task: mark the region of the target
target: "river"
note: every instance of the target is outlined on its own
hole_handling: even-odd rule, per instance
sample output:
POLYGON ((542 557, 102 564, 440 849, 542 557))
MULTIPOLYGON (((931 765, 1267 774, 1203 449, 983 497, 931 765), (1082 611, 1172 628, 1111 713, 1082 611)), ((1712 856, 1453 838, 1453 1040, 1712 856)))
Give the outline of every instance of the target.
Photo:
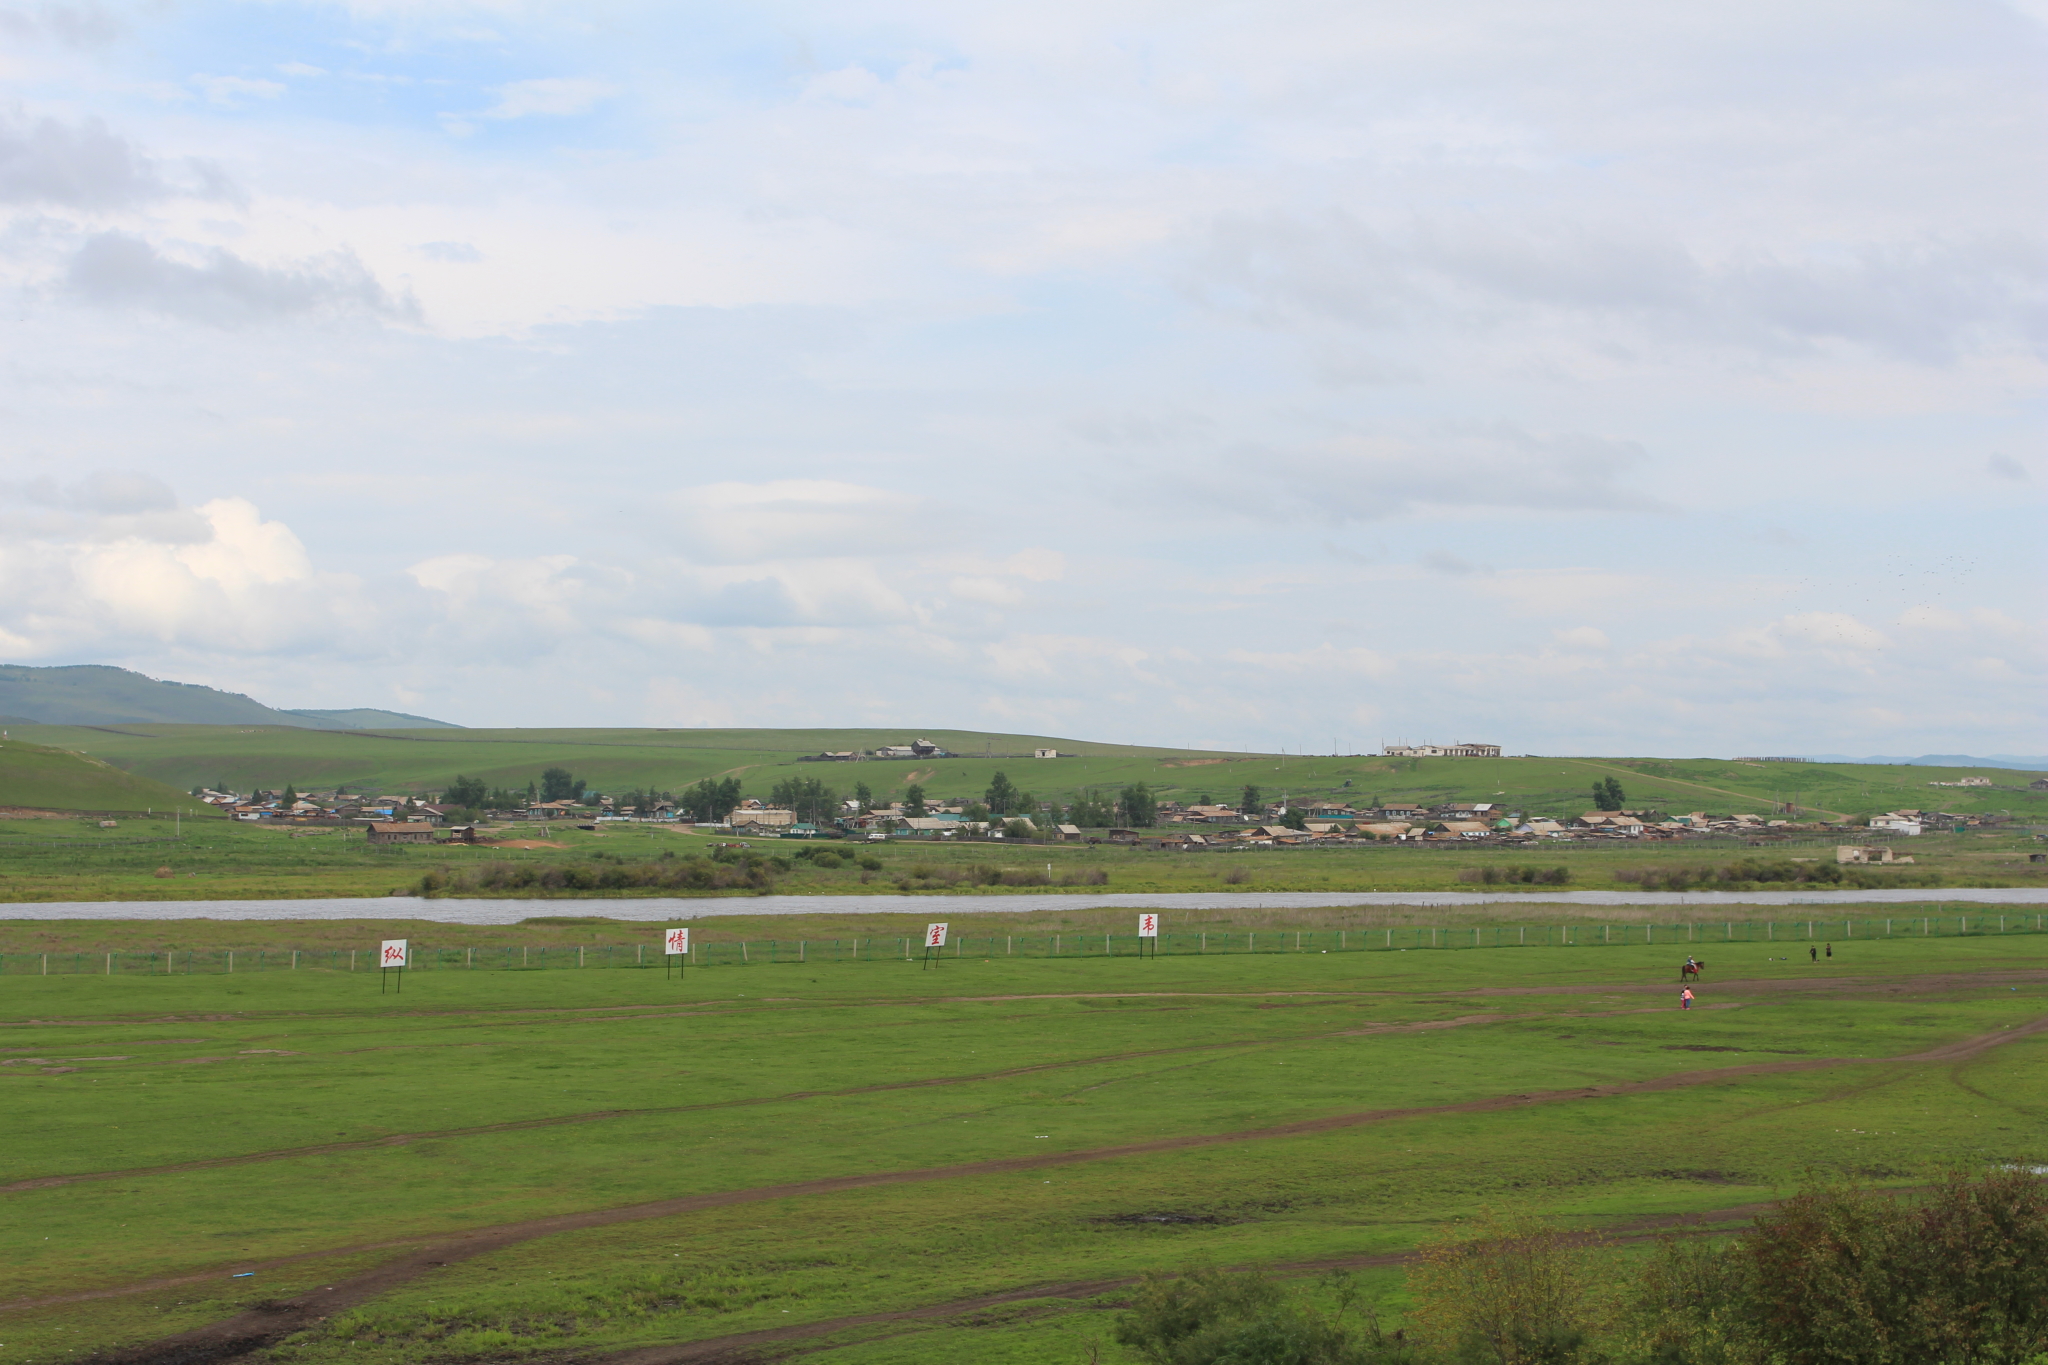
POLYGON ((1535 919, 1555 918, 1553 907, 1759 907, 1913 905, 1930 907, 1972 905, 2048 907, 2048 888, 1944 888, 1836 891, 1672 892, 1598 891, 1512 893, 1500 892, 1237 892, 968 895, 948 893, 687 898, 490 899, 397 897, 306 899, 29 902, 0 905, 0 919, 73 920, 245 920, 418 919, 474 925, 509 925, 530 917, 582 915, 643 922, 682 921, 706 916, 910 913, 938 917, 991 912, 1043 912, 1113 908, 1152 912, 1349 907, 1460 907, 1491 904, 1526 904, 1535 919))

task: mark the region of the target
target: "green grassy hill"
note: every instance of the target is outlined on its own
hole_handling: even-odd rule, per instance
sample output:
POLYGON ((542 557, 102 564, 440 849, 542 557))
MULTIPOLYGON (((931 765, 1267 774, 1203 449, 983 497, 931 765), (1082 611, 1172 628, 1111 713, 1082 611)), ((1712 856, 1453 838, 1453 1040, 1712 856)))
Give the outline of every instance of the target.
POLYGON ((187 816, 216 816, 214 809, 160 782, 130 773, 104 760, 64 749, 32 744, 12 736, 0 743, 0 808, 65 811, 128 813, 183 811, 187 816))
POLYGON ((2024 789, 2034 774, 2010 770, 1829 763, 1763 764, 1711 759, 1591 758, 1423 759, 1209 753, 1038 736, 942 730, 578 729, 312 731, 282 726, 133 725, 116 727, 22 727, 15 732, 47 745, 78 750, 179 790, 224 782, 237 789, 332 786, 392 793, 436 792, 457 774, 477 776, 494 786, 522 788, 548 766, 566 766, 598 791, 679 790, 707 776, 737 775, 748 793, 763 796, 783 777, 815 777, 843 793, 864 782, 883 800, 918 782, 932 797, 979 796, 997 770, 1037 797, 1067 800, 1087 788, 1114 788, 1141 781, 1167 799, 1233 801, 1247 784, 1267 795, 1334 796, 1353 802, 1495 800, 1528 813, 1575 814, 1589 807, 1592 783, 1609 775, 1621 781, 1631 806, 1768 814, 1776 802, 1796 803, 1803 814, 1828 819, 1902 807, 2009 813, 2020 820, 2048 823, 2048 794, 2024 789), (799 755, 901 743, 922 734, 961 756, 942 760, 798 763, 799 755), (1990 787, 1936 787, 1964 776, 1987 776, 1990 787), (1021 756, 1039 747, 1057 748, 1064 757, 1048 761, 1021 756))

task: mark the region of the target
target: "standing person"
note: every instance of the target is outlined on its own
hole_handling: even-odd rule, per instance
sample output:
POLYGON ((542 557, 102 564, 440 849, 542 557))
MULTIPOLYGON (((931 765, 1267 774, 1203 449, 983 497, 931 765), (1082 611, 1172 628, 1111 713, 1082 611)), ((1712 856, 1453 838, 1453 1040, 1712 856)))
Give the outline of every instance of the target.
POLYGON ((1832 945, 1830 941, 1830 943, 1826 945, 1825 953, 1828 958, 1832 959, 1832 945))
POLYGON ((1690 987, 1685 987, 1681 993, 1681 1010, 1689 1010, 1692 1006, 1694 998, 1694 994, 1690 987))
POLYGON ((1819 958, 1819 952, 1818 948, 1810 946, 1809 952, 1812 961, 1817 962, 1819 958))

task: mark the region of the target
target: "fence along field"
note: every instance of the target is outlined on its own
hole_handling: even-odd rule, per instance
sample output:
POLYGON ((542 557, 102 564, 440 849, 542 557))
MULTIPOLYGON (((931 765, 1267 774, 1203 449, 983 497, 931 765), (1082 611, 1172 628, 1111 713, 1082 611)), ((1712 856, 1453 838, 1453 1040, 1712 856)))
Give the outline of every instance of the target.
MULTIPOLYGON (((267 1350, 275 1362, 460 1362, 631 1349, 1019 1293, 1028 1312, 973 1321, 947 1314, 871 1348, 827 1337, 819 1362, 1085 1362, 1105 1315, 1033 1287, 1126 1277, 1203 1258, 1224 1266, 1402 1255, 1433 1228, 1491 1205, 1612 1228, 1773 1198, 1809 1168, 1911 1185, 1941 1162, 2048 1162, 2048 1128, 2022 1097, 2048 1089, 2048 937, 2028 931, 1864 938, 1860 920, 1831 961, 1787 960, 1778 938, 1722 938, 1694 1013, 1675 1010, 1677 947, 1661 923, 1551 952, 1448 948, 1471 930, 1439 931, 1440 951, 1324 950, 1277 930, 1209 954, 1171 940, 1155 962, 1091 934, 1084 954, 979 955, 980 934, 934 971, 825 970, 814 950, 760 959, 670 982, 652 969, 661 939, 646 935, 645 970, 553 970, 529 979, 414 954, 417 988, 380 998, 371 977, 266 959, 263 972, 21 976, 0 987, 0 1076, 12 1117, 0 1254, 9 1269, 3 1358, 37 1362, 160 1339, 266 1302, 291 1303, 385 1266, 393 1276, 267 1350)), ((1398 1321, 1398 1272, 1367 1272, 1365 1288, 1398 1321)))
MULTIPOLYGON (((1503 923, 1371 928, 1166 931, 1155 913, 1152 932, 951 935, 940 955, 954 959, 1148 957, 1162 955, 1346 953, 1489 948, 1563 948, 1657 946, 1704 951, 1718 944, 1848 944, 1897 939, 2048 934, 2048 913, 1993 912, 1974 914, 1901 914, 1840 919, 1520 925, 1503 923)), ((377 949, 262 947, 0 953, 0 975, 136 975, 294 971, 348 972, 377 969, 377 949)), ((655 937, 630 943, 427 946, 412 940, 407 970, 476 971, 664 967, 664 940, 655 937)), ((912 961, 923 949, 916 935, 878 935, 786 940, 687 940, 687 964, 695 967, 912 961)))

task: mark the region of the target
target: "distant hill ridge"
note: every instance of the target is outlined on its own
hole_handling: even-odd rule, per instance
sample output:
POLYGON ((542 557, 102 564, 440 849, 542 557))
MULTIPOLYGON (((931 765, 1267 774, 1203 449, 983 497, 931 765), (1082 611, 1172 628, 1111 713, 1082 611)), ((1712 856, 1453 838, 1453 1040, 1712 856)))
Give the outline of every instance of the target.
POLYGON ((99 725, 150 723, 234 725, 254 724, 325 730, 461 728, 448 722, 375 708, 329 709, 274 709, 243 695, 200 685, 161 680, 115 666, 87 665, 45 667, 0 664, 0 724, 99 725))

